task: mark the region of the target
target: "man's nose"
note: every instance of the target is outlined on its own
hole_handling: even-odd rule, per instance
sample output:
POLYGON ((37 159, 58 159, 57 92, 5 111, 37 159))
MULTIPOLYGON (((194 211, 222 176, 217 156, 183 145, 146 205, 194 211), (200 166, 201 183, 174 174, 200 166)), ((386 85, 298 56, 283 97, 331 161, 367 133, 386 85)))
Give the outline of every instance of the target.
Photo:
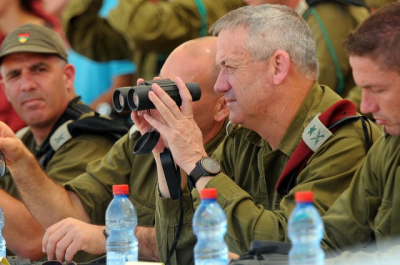
POLYGON ((378 111, 379 108, 375 98, 373 97, 369 91, 363 89, 362 94, 360 107, 360 111, 364 114, 372 113, 378 111))
POLYGON ((21 89, 25 90, 29 90, 33 89, 36 85, 35 81, 31 73, 27 71, 21 73, 20 84, 21 89))
POLYGON ((223 93, 227 92, 230 88, 229 82, 227 80, 226 76, 223 72, 223 70, 221 70, 216 81, 216 82, 214 86, 214 91, 218 93, 223 93))

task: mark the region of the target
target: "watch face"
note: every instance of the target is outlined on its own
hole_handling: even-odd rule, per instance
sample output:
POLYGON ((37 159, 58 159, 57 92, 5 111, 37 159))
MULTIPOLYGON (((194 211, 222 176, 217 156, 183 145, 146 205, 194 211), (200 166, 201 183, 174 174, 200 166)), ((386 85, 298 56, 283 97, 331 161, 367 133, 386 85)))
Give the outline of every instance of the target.
POLYGON ((220 172, 220 167, 219 163, 215 160, 209 157, 205 157, 202 161, 202 166, 205 170, 209 172, 209 173, 216 174, 220 172))

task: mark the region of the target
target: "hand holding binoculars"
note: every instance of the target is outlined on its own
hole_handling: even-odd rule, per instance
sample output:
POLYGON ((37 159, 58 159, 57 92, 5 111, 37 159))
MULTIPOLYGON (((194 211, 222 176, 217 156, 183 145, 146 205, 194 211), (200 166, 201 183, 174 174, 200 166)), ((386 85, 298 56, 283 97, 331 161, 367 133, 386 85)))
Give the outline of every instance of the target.
MULTIPOLYGON (((163 79, 161 80, 144 81, 137 86, 127 87, 122 87, 115 90, 113 94, 113 103, 114 107, 117 112, 131 111, 148 110, 156 108, 149 98, 148 94, 151 90, 152 83, 158 84, 175 102, 179 107, 182 102, 177 84, 169 79, 163 79)), ((149 154, 157 144, 160 137, 160 133, 150 128, 137 142, 134 147, 133 154, 149 154)), ((185 83, 192 97, 193 102, 199 100, 201 96, 201 91, 200 86, 196 83, 185 83)))

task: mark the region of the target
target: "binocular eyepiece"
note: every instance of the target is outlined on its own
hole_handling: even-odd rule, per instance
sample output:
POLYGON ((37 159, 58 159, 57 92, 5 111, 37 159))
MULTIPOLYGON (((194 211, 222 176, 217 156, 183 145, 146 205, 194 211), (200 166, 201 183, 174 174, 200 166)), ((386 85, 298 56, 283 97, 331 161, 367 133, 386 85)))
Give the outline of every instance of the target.
MULTIPOLYGON (((151 102, 148 96, 149 91, 151 91, 151 85, 154 83, 158 84, 175 102, 179 107, 182 102, 181 96, 180 98, 179 90, 175 82, 174 82, 169 79, 163 79, 161 80, 157 80, 145 81, 140 84, 141 85, 129 87, 122 87, 115 90, 113 94, 113 103, 114 107, 117 112, 147 110, 156 108, 152 102, 151 102)), ((185 83, 192 97, 192 100, 195 101, 199 100, 201 96, 201 91, 200 86, 196 83, 185 83)))

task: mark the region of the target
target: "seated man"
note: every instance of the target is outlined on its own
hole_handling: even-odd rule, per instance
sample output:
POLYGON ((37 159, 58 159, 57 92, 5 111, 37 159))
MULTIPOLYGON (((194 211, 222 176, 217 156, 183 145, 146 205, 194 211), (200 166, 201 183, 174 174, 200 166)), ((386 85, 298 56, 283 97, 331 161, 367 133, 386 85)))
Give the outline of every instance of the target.
MULTIPOLYGON (((9 171, 7 175, 0 179, 0 206, 3 210, 5 215, 5 225, 3 233, 7 243, 7 248, 20 257, 35 260, 44 257, 41 246, 41 241, 45 231, 28 210, 21 200, 22 192, 14 186, 11 177, 23 170, 25 175, 34 176, 30 168, 23 169, 15 164, 16 156, 19 150, 23 150, 32 161, 40 164, 52 181, 62 183, 68 182, 85 171, 87 163, 105 155, 116 140, 126 133, 128 129, 108 119, 100 117, 93 112, 89 107, 81 103, 75 92, 73 85, 75 70, 73 66, 67 62, 67 54, 64 42, 58 34, 48 28, 31 24, 27 24, 17 29, 6 37, 2 45, 0 53, 1 74, 2 78, 0 84, 14 108, 29 127, 24 128, 18 133, 21 139, 16 138, 7 125, 1 122, 1 132, 0 149, 5 149, 7 165, 9 171), (9 145, 3 140, 9 137, 13 137, 14 144, 9 145), (17 146, 25 147, 18 150, 17 146), (6 155, 11 152, 14 156, 6 155)), ((41 194, 49 192, 39 184, 35 192, 41 194)), ((47 218, 52 214, 48 212, 43 214, 43 219, 47 218)), ((50 200, 57 200, 58 196, 54 195, 50 200)), ((24 160, 18 162, 24 164, 24 160)))
MULTIPOLYGON (((342 100, 331 88, 317 84, 318 70, 315 42, 309 28, 302 18, 292 9, 284 6, 267 4, 255 7, 246 6, 232 11, 220 19, 212 28, 214 34, 218 34, 217 53, 217 63, 221 69, 214 90, 225 94, 232 123, 243 125, 231 129, 229 134, 211 157, 220 164, 221 173, 215 174, 219 168, 207 168, 200 162, 209 158, 202 146, 202 135, 192 118, 191 96, 181 79, 176 78, 183 104, 179 109, 157 84, 153 84, 149 97, 159 112, 161 118, 144 114, 143 118, 135 114, 134 119, 143 134, 150 125, 157 129, 171 151, 176 163, 189 177, 192 186, 196 186, 192 193, 196 207, 198 203, 198 192, 205 188, 218 188, 217 200, 223 208, 228 220, 228 230, 225 238, 230 251, 240 254, 246 251, 253 240, 287 241, 287 221, 294 206, 294 192, 301 190, 312 190, 315 195, 315 204, 322 216, 349 184, 356 170, 366 155, 371 137, 376 140, 381 134, 374 125, 364 132, 363 128, 365 120, 357 118, 354 104, 347 100, 342 100)), ((162 169, 159 167, 159 193, 157 197, 156 234, 160 259, 165 262, 179 218, 179 202, 171 200, 162 169)), ((193 258, 193 248, 196 241, 192 229, 193 209, 189 208, 184 213, 184 222, 176 253, 172 260, 172 264, 189 264, 193 258)), ((159 165, 160 154, 163 150, 163 143, 152 151, 159 165)), ((183 190, 185 204, 192 203, 187 188, 183 190)), ((187 184, 184 177, 182 185, 187 184)))
POLYGON ((387 259, 400 248, 400 228, 399 224, 400 216, 400 181, 400 118, 399 114, 400 108, 399 100, 400 90, 400 1, 382 7, 354 31, 349 36, 344 44, 346 50, 349 55, 354 77, 358 86, 362 88, 361 112, 371 113, 378 124, 383 126, 385 134, 376 142, 363 163, 357 171, 349 187, 332 206, 323 218, 326 234, 322 245, 327 249, 332 249, 338 252, 345 250, 357 251, 372 246, 381 250, 379 254, 369 255, 362 253, 347 255, 337 259, 346 259, 357 261, 367 260, 367 264, 374 264, 373 261, 382 262, 378 264, 396 264, 399 258, 398 254, 390 263, 387 259), (384 260, 385 251, 388 251, 384 260))
MULTIPOLYGON (((89 164, 86 173, 78 177, 73 181, 66 183, 65 188, 52 182, 29 156, 23 147, 12 134, 8 134, 4 138, 0 138, 0 149, 11 162, 7 163, 15 170, 12 176, 18 188, 22 193, 22 197, 27 206, 40 223, 47 228, 43 247, 51 260, 55 257, 59 260, 71 261, 77 251, 82 250, 95 254, 105 254, 105 237, 103 233, 106 209, 112 197, 112 184, 130 184, 130 197, 137 209, 139 225, 135 231, 139 241, 139 257, 146 259, 158 259, 155 243, 154 227, 155 219, 155 193, 157 185, 156 167, 154 157, 150 155, 133 155, 133 149, 140 134, 133 131, 119 140, 105 157, 89 164), (71 218, 60 221, 67 217, 71 217, 88 222, 84 223, 71 218), (39 188, 47 191, 45 193, 38 193, 39 188), (89 225, 90 222, 101 226, 89 225)), ((225 129, 229 112, 223 94, 214 92, 213 88, 218 74, 218 69, 215 63, 216 49, 216 37, 206 37, 186 42, 174 50, 168 58, 161 72, 161 77, 173 79, 177 76, 182 76, 186 82, 198 82, 202 90, 202 96, 200 100, 194 103, 194 118, 204 135, 203 140, 207 153, 211 154, 226 135, 225 129)), ((6 130, 1 126, 0 133, 6 130)))

